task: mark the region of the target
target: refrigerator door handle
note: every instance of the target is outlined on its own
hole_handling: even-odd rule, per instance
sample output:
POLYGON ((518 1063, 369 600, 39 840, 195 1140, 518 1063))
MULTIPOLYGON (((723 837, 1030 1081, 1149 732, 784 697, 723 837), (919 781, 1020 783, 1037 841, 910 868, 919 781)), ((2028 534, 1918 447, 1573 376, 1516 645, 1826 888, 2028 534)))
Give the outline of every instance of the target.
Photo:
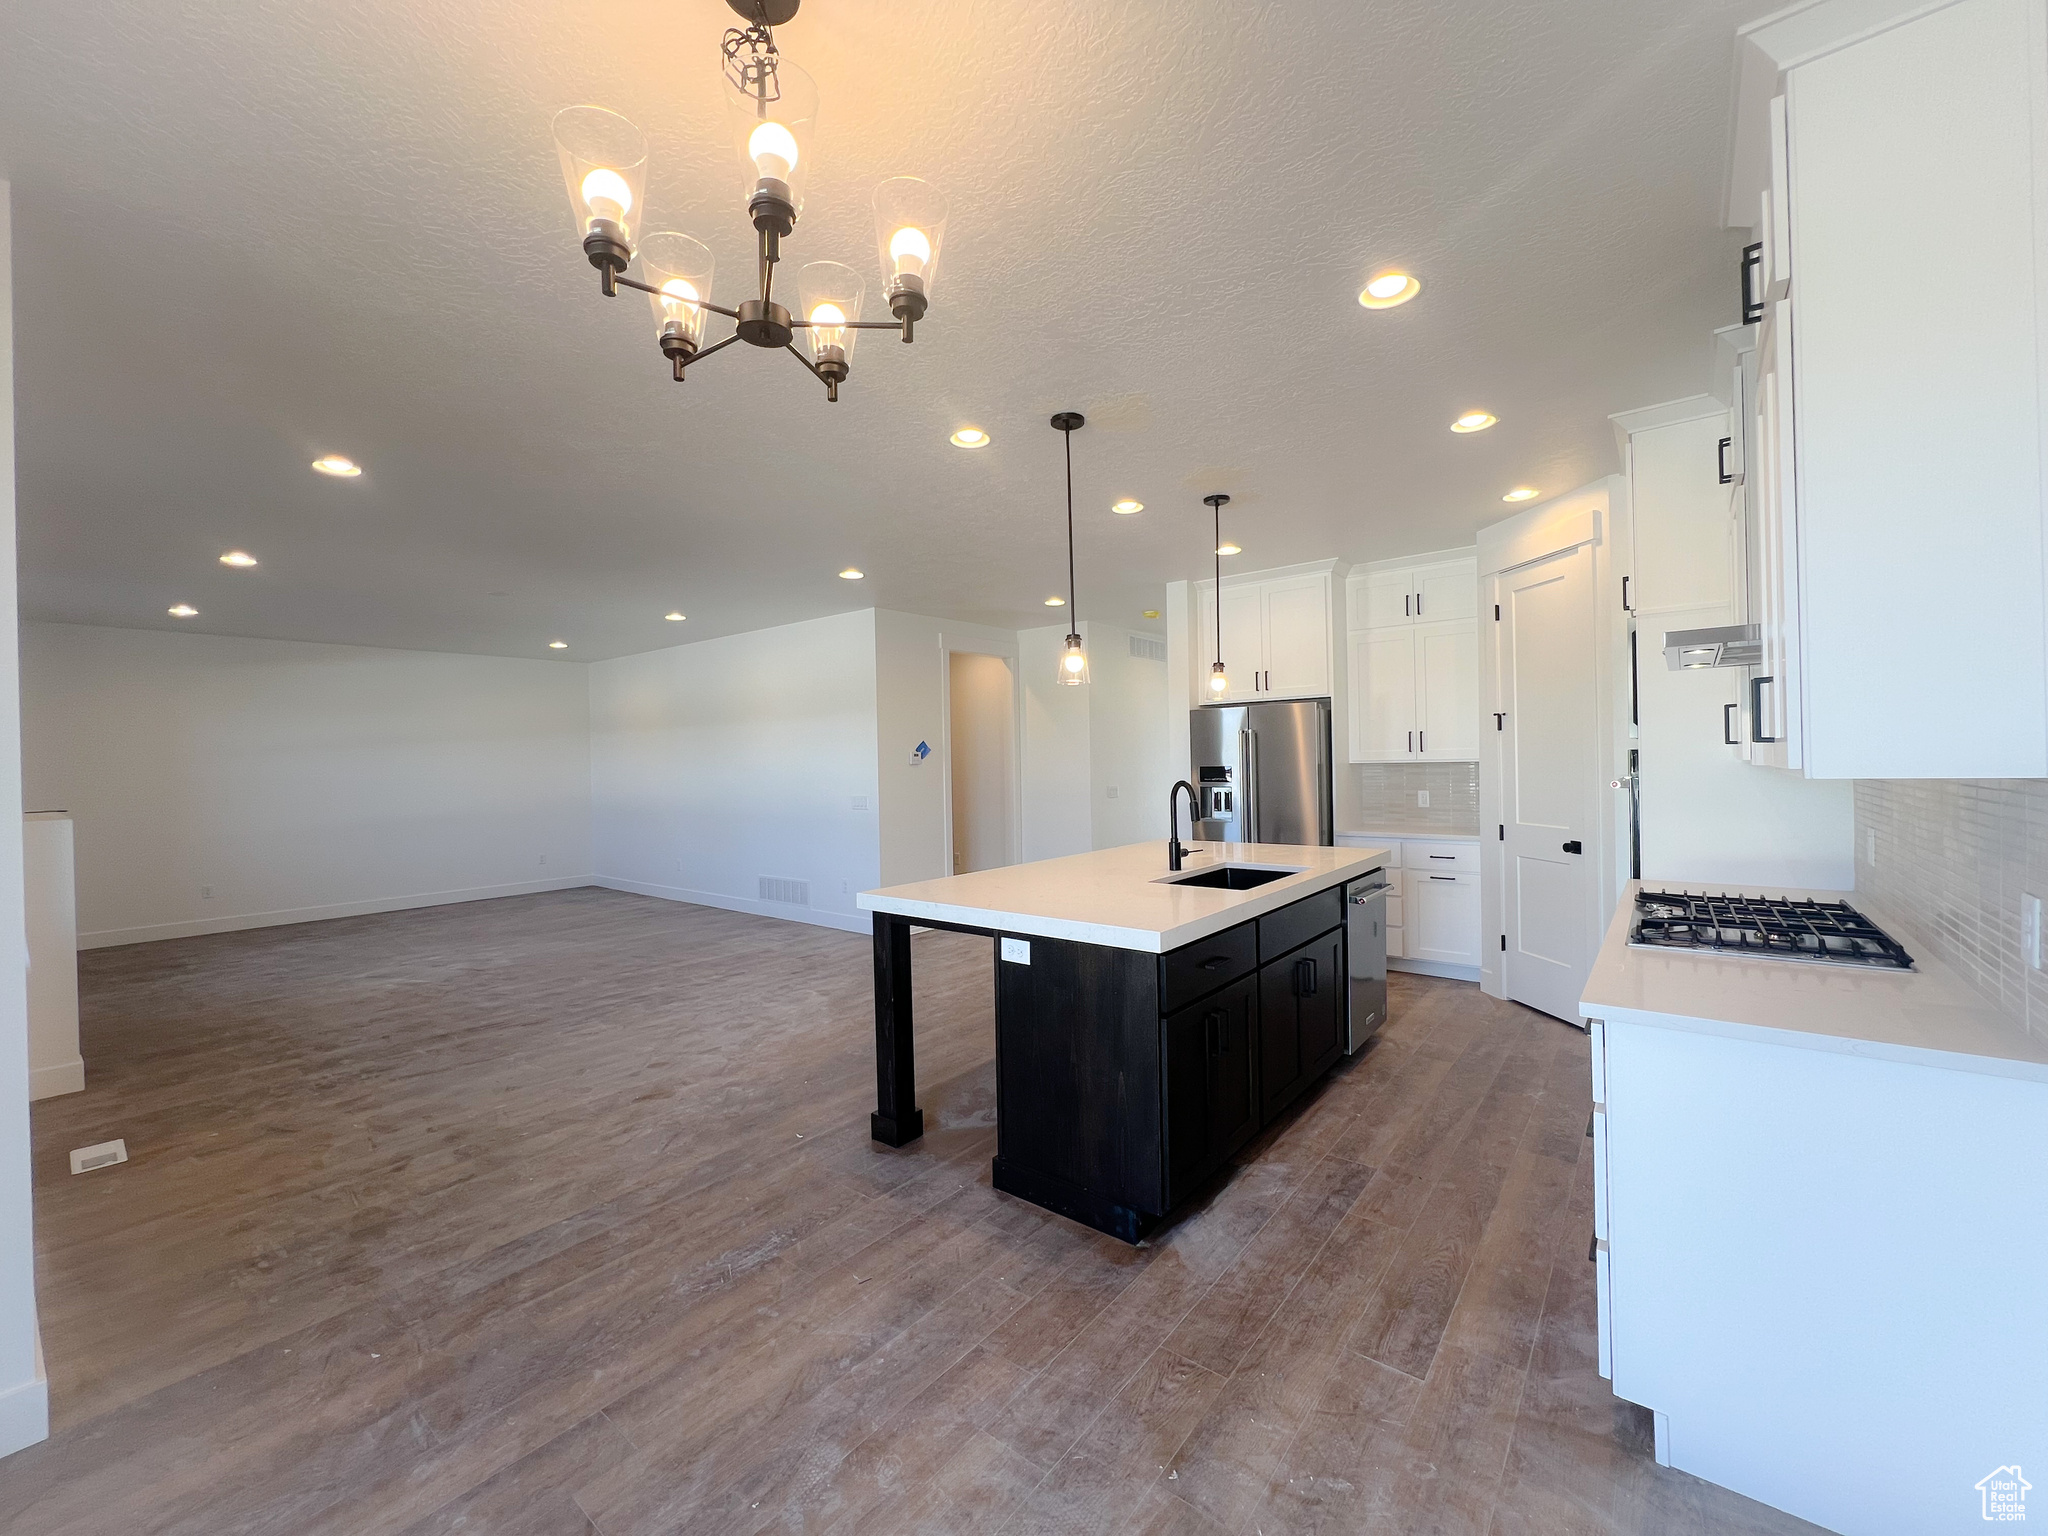
POLYGON ((1240 755, 1245 774, 1244 811, 1245 842, 1259 842, 1259 782, 1257 768, 1257 733, 1247 726, 1240 730, 1240 755))

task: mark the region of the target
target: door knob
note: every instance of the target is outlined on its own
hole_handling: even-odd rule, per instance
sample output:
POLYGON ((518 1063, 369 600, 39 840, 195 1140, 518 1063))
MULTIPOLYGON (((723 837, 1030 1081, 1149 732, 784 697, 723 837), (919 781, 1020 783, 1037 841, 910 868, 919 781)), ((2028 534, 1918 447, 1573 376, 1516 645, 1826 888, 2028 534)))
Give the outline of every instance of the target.
POLYGON ((1580 840, 1572 840, 1562 843, 1562 851, 1571 854, 1578 855, 1582 853, 1582 844, 1580 840))

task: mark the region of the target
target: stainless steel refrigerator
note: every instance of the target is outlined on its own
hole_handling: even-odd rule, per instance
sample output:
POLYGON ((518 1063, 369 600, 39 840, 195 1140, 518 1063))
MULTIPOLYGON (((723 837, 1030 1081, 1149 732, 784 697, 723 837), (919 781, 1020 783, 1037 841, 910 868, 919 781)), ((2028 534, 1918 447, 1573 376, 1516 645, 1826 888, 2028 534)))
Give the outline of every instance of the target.
POLYGON ((1201 707, 1191 712, 1191 763, 1199 804, 1195 841, 1334 845, 1330 702, 1326 698, 1201 707))

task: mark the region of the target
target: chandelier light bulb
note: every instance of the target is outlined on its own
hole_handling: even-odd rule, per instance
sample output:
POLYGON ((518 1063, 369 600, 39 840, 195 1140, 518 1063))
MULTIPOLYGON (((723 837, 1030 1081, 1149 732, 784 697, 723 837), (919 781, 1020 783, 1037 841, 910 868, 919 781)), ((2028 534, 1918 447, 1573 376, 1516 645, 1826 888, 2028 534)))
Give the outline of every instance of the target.
POLYGON ((1070 673, 1078 673, 1084 670, 1086 666, 1086 659, 1079 649, 1070 647, 1063 659, 1063 667, 1070 673))
POLYGON ((582 197, 591 217, 623 223, 634 206, 633 192, 626 180, 615 170, 601 167, 588 172, 581 184, 582 197))
POLYGON ((916 227, 906 226, 896 230, 889 243, 889 251, 896 275, 921 276, 931 256, 931 243, 925 233, 916 227))
POLYGON ((1223 664, 1220 660, 1213 663, 1209 680, 1209 689, 1214 694, 1220 695, 1228 689, 1228 678, 1223 664))
POLYGON ((784 125, 772 119, 761 121, 753 130, 748 139, 748 151, 760 176, 786 181, 800 159, 798 144, 794 134, 784 125))
POLYGON ((660 284, 660 290, 664 297, 672 301, 668 307, 675 318, 682 318, 681 311, 698 303, 703 298, 694 285, 684 278, 672 278, 660 284))

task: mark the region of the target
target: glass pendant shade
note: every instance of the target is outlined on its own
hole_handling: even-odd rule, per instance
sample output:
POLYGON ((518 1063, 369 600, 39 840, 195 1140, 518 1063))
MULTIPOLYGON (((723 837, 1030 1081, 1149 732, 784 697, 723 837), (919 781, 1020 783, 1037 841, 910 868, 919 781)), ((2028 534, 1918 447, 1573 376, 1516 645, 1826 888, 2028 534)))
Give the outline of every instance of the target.
POLYGON ((608 236, 630 251, 642 222, 648 146, 645 137, 628 119, 601 107, 584 105, 565 108, 553 120, 554 138, 572 208, 576 236, 580 242, 596 232, 608 236))
POLYGON ((726 77, 723 89, 741 171, 744 196, 749 202, 766 190, 788 204, 793 214, 801 214, 805 184, 812 169, 818 101, 817 85, 807 73, 777 54, 773 75, 763 75, 751 89, 741 89, 726 77))
POLYGON ((1228 690, 1228 679, 1224 664, 1219 660, 1212 664, 1208 687, 1211 693, 1219 696, 1228 690))
POLYGON ((806 264, 800 270, 798 283, 801 318, 811 323, 807 332, 812 360, 817 364, 850 362, 850 352, 859 332, 848 327, 861 319, 865 283, 852 268, 837 262, 821 261, 806 264))
POLYGON ((915 177, 894 177, 882 182, 875 193, 874 204, 878 250, 885 283, 892 291, 907 287, 929 298, 949 214, 946 199, 929 183, 915 177))
POLYGON ((1069 633, 1065 638, 1059 658, 1055 681, 1061 685, 1078 686, 1089 682, 1087 657, 1081 636, 1077 633, 1069 633))
POLYGON ((714 258, 709 248, 690 236, 672 231, 653 231, 644 236, 637 250, 644 282, 662 291, 649 297, 660 336, 680 335, 688 339, 692 351, 702 346, 707 311, 701 305, 711 298, 714 258))

